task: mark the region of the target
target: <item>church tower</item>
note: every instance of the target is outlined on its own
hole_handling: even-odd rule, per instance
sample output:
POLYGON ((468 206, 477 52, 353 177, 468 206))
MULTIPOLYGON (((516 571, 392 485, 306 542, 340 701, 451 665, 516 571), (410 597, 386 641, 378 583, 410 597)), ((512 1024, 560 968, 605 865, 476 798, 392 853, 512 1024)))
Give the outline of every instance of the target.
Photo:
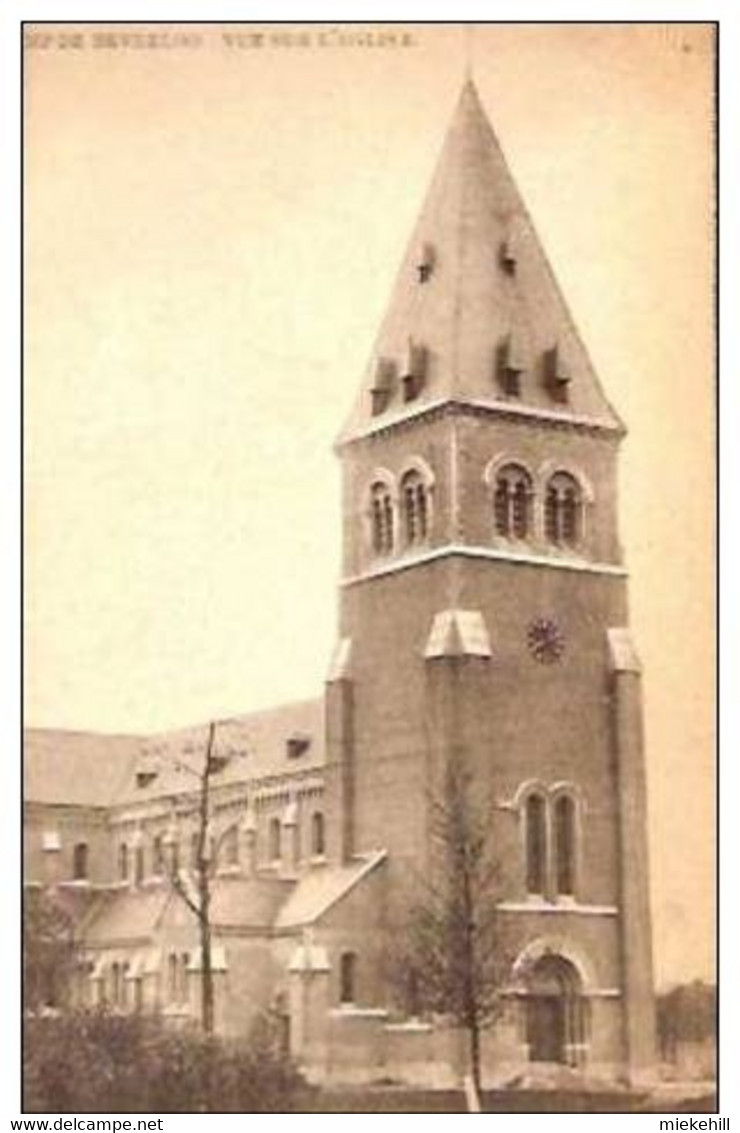
POLYGON ((344 856, 387 850, 389 893, 426 860, 426 806, 433 770, 464 749, 477 781, 496 800, 491 833, 508 869, 503 909, 510 918, 526 983, 519 988, 524 1011, 515 1040, 529 1061, 622 1067, 636 1080, 652 1063, 653 1008, 640 672, 627 627, 626 577, 617 524, 617 453, 625 429, 601 388, 471 80, 465 83, 434 176, 401 266, 357 400, 336 444, 343 471, 343 573, 340 602, 340 638, 327 685, 328 772, 339 814, 336 854, 344 856))

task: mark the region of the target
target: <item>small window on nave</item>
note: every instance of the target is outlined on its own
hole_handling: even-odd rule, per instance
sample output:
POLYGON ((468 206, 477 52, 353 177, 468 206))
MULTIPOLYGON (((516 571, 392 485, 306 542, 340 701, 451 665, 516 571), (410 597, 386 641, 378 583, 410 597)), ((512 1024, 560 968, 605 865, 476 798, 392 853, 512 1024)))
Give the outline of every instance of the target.
POLYGON ((357 955, 353 952, 343 952, 340 957, 340 981, 339 998, 341 1004, 355 1004, 356 998, 357 955))
POLYGON ((81 842, 74 845, 73 852, 72 875, 74 880, 87 880, 89 875, 89 848, 86 842, 81 842))
POLYGON ((269 821, 268 832, 268 849, 269 859, 272 863, 280 861, 281 855, 281 824, 279 818, 274 817, 269 821))
POLYGON ((145 852, 143 844, 136 844, 134 852, 134 880, 137 885, 143 882, 145 874, 145 852))
POLYGON ((317 811, 313 813, 311 823, 311 852, 313 856, 322 856, 326 853, 325 824, 325 819, 322 812, 317 811))
POLYGON ((164 851, 162 834, 159 834, 154 837, 152 847, 152 873, 156 876, 160 876, 165 872, 164 867, 164 851))

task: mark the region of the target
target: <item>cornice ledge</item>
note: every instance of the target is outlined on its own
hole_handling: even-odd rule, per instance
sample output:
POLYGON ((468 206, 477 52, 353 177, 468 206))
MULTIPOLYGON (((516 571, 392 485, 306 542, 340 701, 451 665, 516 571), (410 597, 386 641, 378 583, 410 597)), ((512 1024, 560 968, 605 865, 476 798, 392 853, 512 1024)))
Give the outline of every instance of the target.
POLYGON ((618 438, 626 435, 626 428, 620 422, 607 418, 505 402, 491 401, 456 396, 440 398, 418 405, 395 416, 375 419, 368 425, 340 436, 334 446, 336 452, 355 443, 373 438, 393 430, 409 425, 420 419, 443 412, 456 410, 473 414, 503 417, 513 420, 537 421, 564 428, 611 434, 618 438))
POLYGON ((619 564, 595 562, 581 559, 558 558, 531 553, 503 550, 497 548, 459 544, 449 544, 444 546, 377 565, 357 574, 344 577, 340 582, 340 587, 349 587, 365 581, 401 572, 416 566, 453 556, 501 561, 559 570, 568 570, 585 573, 626 577, 628 573, 627 568, 619 564))

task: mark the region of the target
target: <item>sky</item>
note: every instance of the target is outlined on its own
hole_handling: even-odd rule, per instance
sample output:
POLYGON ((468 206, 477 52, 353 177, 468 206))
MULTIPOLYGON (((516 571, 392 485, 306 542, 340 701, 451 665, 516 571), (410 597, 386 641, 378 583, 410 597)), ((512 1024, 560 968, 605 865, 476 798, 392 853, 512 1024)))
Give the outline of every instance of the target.
POLYGON ((631 620, 644 665, 652 881, 658 982, 712 975, 714 743, 714 402, 712 280, 712 40, 704 25, 498 25, 387 26, 397 43, 380 45, 381 26, 157 25, 160 47, 96 38, 117 28, 52 25, 29 29, 25 68, 26 341, 25 350, 26 724, 124 732, 163 730, 320 693, 335 634, 340 541, 339 468, 331 446, 353 399, 468 65, 608 396, 629 428, 620 471, 621 533, 631 577, 631 620))

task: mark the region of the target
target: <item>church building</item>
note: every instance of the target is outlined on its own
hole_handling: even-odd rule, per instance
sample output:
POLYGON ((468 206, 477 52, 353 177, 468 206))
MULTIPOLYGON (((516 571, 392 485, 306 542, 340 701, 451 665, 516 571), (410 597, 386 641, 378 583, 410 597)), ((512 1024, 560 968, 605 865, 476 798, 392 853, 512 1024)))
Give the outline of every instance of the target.
MULTIPOLYGON (((506 876, 498 907, 513 949, 503 1011, 483 1043, 484 1080, 501 1083, 556 1063, 591 1076, 637 1082, 652 1069, 654 1021, 640 666, 628 627, 627 576, 618 535, 617 459, 625 428, 600 385, 471 79, 463 87, 430 187, 409 242, 353 408, 336 441, 343 480, 343 560, 336 645, 321 698, 240 717, 216 726, 208 816, 216 1030, 245 1035, 266 1010, 280 1019, 291 1054, 315 1082, 368 1082, 383 1079, 449 1085, 460 1077, 459 1037, 443 1015, 404 1015, 388 974, 388 953, 400 924, 409 879, 423 871, 429 855, 429 799, 437 774, 463 756, 481 798, 490 799, 490 836, 506 876)), ((193 886, 198 837, 197 782, 209 733, 207 725, 159 736, 110 736, 31 729, 25 738, 26 884, 44 891, 74 920, 80 952, 73 999, 117 1011, 158 1011, 176 1023, 198 1022, 202 969, 197 922, 180 891, 193 886)))

